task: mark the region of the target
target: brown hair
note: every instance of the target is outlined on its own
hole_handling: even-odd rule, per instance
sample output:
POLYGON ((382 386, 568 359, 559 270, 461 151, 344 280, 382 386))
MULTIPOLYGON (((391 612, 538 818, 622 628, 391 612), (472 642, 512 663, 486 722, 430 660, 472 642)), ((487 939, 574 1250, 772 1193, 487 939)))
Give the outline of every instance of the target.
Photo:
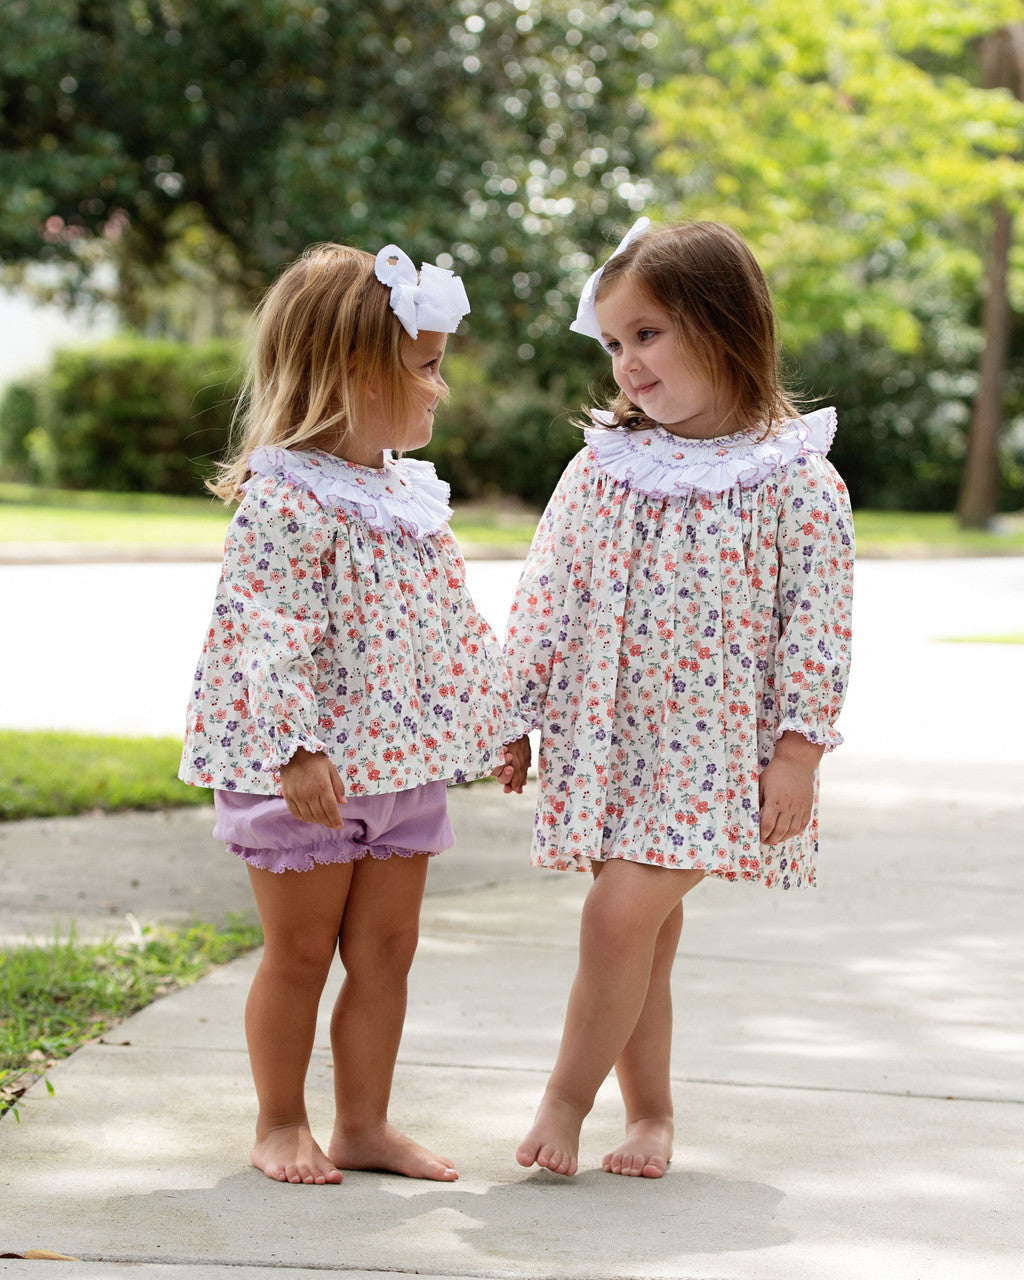
MULTIPOLYGON (((717 395, 726 394, 723 422, 735 421, 737 430, 762 428, 767 436, 775 432, 783 420, 799 415, 781 381, 774 310, 767 282, 749 246, 733 228, 718 222, 698 221, 647 230, 605 264, 595 293, 598 301, 627 278, 674 318, 681 353, 710 382, 717 395)), ((608 405, 616 426, 637 430, 654 424, 621 390, 608 405)))
POLYGON ((248 474, 247 459, 254 448, 264 446, 334 449, 351 431, 357 431, 359 403, 364 388, 372 385, 385 412, 401 417, 410 411, 419 393, 437 391, 402 363, 404 330, 390 307, 390 290, 375 278, 373 255, 351 247, 331 243, 312 246, 277 278, 257 307, 250 356, 233 423, 231 452, 207 487, 228 502, 239 497, 248 474))

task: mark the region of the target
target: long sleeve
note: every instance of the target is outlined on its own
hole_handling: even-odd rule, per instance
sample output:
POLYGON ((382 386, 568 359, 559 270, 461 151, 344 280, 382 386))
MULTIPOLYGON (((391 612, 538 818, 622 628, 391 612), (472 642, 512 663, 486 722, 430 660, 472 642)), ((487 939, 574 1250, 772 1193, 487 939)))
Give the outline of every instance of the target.
POLYGON ((581 512, 586 499, 580 494, 589 474, 585 449, 566 468, 539 522, 511 607, 505 637, 505 656, 520 710, 531 717, 534 728, 539 726, 553 673, 585 638, 573 634, 576 603, 586 590, 591 572, 589 548, 581 545, 581 512), (566 602, 573 599, 574 610, 566 610, 566 602))
POLYGON ((288 507, 288 497, 279 490, 255 489, 244 500, 229 531, 225 559, 225 588, 241 650, 240 667, 248 687, 249 713, 256 729, 263 767, 275 776, 300 746, 314 752, 327 749, 317 734, 317 651, 328 623, 324 583, 325 574, 333 572, 334 549, 326 515, 314 507, 300 514, 288 507))
POLYGON ((383 794, 437 781, 481 777, 491 772, 503 744, 521 736, 527 718, 516 713, 498 641, 468 595, 462 558, 447 526, 448 507, 439 500, 436 475, 403 459, 372 470, 323 454, 277 452, 252 455, 267 471, 255 473, 229 531, 223 569, 192 688, 179 776, 195 785, 259 794, 279 794, 280 770, 298 748, 325 752, 342 774, 348 795, 383 794))
POLYGON ((778 717, 775 739, 791 729, 829 750, 843 742, 836 725, 845 696, 849 677, 852 638, 851 623, 854 553, 853 521, 846 487, 830 463, 823 456, 811 455, 788 472, 779 487, 778 590, 780 629, 775 656, 775 677, 778 717))
POLYGON ((324 580, 334 573, 334 547, 327 516, 318 505, 294 490, 265 481, 251 486, 239 506, 226 537, 223 569, 189 704, 180 776, 191 784, 272 793, 278 790, 280 768, 300 746, 314 752, 327 749, 318 733, 317 678, 320 646, 329 618, 324 580))

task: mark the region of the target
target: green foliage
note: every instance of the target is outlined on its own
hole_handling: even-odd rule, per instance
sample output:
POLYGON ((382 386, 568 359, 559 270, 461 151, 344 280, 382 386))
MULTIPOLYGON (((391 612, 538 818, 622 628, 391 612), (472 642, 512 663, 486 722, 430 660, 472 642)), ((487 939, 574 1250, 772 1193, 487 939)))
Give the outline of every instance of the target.
POLYGON ((39 407, 39 390, 34 381, 16 381, 8 384, 0 401, 0 469, 11 477, 29 479, 38 473, 31 463, 31 438, 38 427, 39 407))
POLYGON ((515 384, 490 379, 485 362, 455 353, 445 359, 444 374, 452 390, 452 405, 438 414, 431 443, 421 453, 435 464, 440 475, 452 486, 453 499, 470 499, 501 494, 512 495, 538 507, 544 505, 568 460, 582 445, 582 434, 572 426, 565 410, 567 399, 564 379, 545 390, 527 379, 515 384))
POLYGON ((55 938, 49 945, 28 945, 0 952, 0 1114, 10 1108, 17 1117, 16 1099, 51 1065, 172 989, 193 983, 215 966, 223 964, 262 944, 262 933, 258 927, 232 919, 225 930, 202 922, 180 930, 145 928, 131 942, 80 943, 73 932, 67 939, 55 938))
POLYGON ((1006 93, 974 86, 970 38, 1021 18, 1018 0, 978 0, 939 9, 924 0, 894 0, 866 5, 860 0, 741 0, 726 6, 713 0, 672 0, 675 36, 667 34, 663 54, 667 73, 647 99, 657 123, 659 191, 673 214, 721 218, 737 226, 754 244, 776 290, 789 344, 798 351, 825 333, 875 331, 896 351, 913 352, 923 341, 916 301, 922 289, 940 287, 949 304, 963 313, 964 299, 974 297, 982 269, 979 255, 991 202, 997 197, 1019 207, 1024 189, 1024 171, 1016 158, 1024 128, 1024 105, 1006 93))
MULTIPOLYGON (((541 502, 579 438, 565 419, 607 364, 596 346, 566 331, 583 278, 638 209, 674 217, 722 217, 749 237, 776 291, 786 345, 812 394, 835 399, 844 419, 835 454, 862 503, 930 506, 953 501, 977 350, 977 301, 990 202, 1022 206, 1024 105, 1006 91, 979 88, 975 40, 1021 15, 1019 0, 970 0, 939 7, 922 0, 611 0, 359 4, 352 0, 130 0, 9 0, 9 37, 0 41, 0 255, 7 263, 46 262, 61 267, 61 284, 98 289, 97 263, 114 264, 122 314, 181 332, 180 299, 165 307, 170 283, 186 279, 205 304, 225 291, 247 306, 280 265, 315 239, 341 239, 371 248, 394 238, 414 255, 449 262, 465 277, 474 311, 464 327, 478 371, 464 372, 430 451, 459 496, 504 490, 541 502)), ((24 396, 5 450, 8 466, 36 480, 64 475, 64 453, 76 455, 76 415, 60 448, 50 430, 24 430, 31 395, 24 396)), ((1017 505, 1024 481, 1024 428, 1013 426, 1003 450, 1004 505, 1017 505)), ((1021 418, 1020 351, 1007 382, 1007 416, 1021 418)), ((1024 299, 1024 253, 1014 249, 1011 296, 1024 299)), ((161 460, 152 453, 132 463, 155 489, 161 460)), ((43 396, 37 414, 54 421, 43 396)))
MULTIPOLYGON (((907 356, 894 351, 875 334, 828 333, 801 351, 797 367, 801 385, 815 389, 825 403, 835 403, 840 423, 830 455, 849 487, 854 506, 894 510, 950 510, 954 504, 964 456, 965 431, 975 379, 972 369, 938 365, 934 348, 907 356)), ((1004 496, 1008 509, 1024 500, 1024 492, 1008 488, 1004 496)))
POLYGON ((67 487, 121 491, 201 494, 202 478, 212 473, 214 459, 225 449, 238 382, 239 350, 221 340, 198 346, 141 338, 122 338, 99 346, 58 351, 37 402, 38 426, 34 450, 35 475, 67 487), (40 444, 45 446, 45 461, 40 461, 40 444))
POLYGON ((182 784, 176 777, 181 748, 179 740, 168 738, 129 738, 43 731, 0 730, 0 821, 75 814, 97 810, 156 809, 168 806, 210 803, 210 792, 182 784))
POLYGON ((470 286, 474 331, 510 369, 531 361, 542 386, 561 364, 557 351, 579 350, 564 328, 591 257, 643 194, 636 87, 646 79, 654 6, 611 0, 519 0, 514 4, 456 0, 393 0, 377 5, 358 0, 91 0, 6 0, 7 33, 0 43, 0 144, 6 156, 0 183, 0 256, 9 262, 44 261, 58 264, 86 289, 97 289, 95 262, 114 260, 121 312, 137 324, 146 319, 145 282, 166 285, 187 257, 214 281, 251 291, 313 241, 342 240, 373 249, 394 239, 416 257, 450 256, 470 286))

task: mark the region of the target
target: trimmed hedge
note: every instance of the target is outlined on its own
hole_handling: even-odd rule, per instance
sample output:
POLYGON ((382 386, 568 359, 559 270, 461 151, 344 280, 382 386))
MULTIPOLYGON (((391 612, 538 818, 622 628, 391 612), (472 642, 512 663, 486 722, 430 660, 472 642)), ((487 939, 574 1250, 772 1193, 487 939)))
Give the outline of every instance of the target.
POLYGON ((203 491, 203 482, 227 443, 233 405, 239 382, 240 347, 221 341, 194 345, 124 336, 95 347, 59 351, 47 375, 9 387, 0 410, 0 452, 6 469, 34 482, 70 488, 195 495, 203 491))
POLYGON ((0 465, 9 478, 15 480, 36 480, 40 478, 35 472, 30 451, 33 433, 38 427, 41 386, 36 380, 25 380, 9 384, 0 400, 0 465))
POLYGON ((525 379, 514 387, 499 387, 490 382, 482 362, 469 355, 452 353, 445 358, 443 374, 451 389, 450 403, 438 407, 431 443, 416 454, 435 464, 440 476, 450 484, 455 500, 498 495, 514 496, 533 506, 544 506, 569 458, 583 445, 582 431, 572 425, 565 407, 565 392, 560 386, 546 390, 525 379))
MULTIPOLYGON (((241 347, 223 342, 194 345, 129 336, 93 347, 58 351, 48 373, 9 386, 0 406, 0 463, 7 478, 72 489, 194 495, 203 492, 203 483, 227 445, 232 411, 240 379, 241 347)), ((497 494, 515 495, 532 504, 543 506, 569 457, 582 445, 582 434, 569 423, 561 387, 546 391, 527 381, 514 388, 499 388, 490 382, 480 360, 454 352, 445 360, 445 375, 452 388, 451 402, 440 408, 431 445, 416 455, 432 460, 458 500, 497 494)))
MULTIPOLYGON (((243 352, 242 345, 220 341, 200 345, 127 337, 90 348, 58 352, 49 371, 9 386, 0 403, 0 463, 5 478, 67 488, 197 495, 226 447, 243 352)), ((831 456, 849 486, 855 507, 948 511, 956 503, 974 378, 950 360, 945 368, 931 346, 914 357, 898 356, 877 340, 827 335, 803 354, 796 368, 799 382, 839 408, 841 426, 831 456)), ((450 350, 443 367, 452 399, 438 411, 432 442, 419 455, 432 461, 458 501, 507 494, 534 506, 544 505, 566 463, 582 445, 582 434, 571 418, 588 398, 579 381, 584 368, 568 370, 565 384, 537 385, 527 365, 516 383, 496 383, 488 373, 486 348, 450 350)), ((1000 447, 1002 510, 1017 510, 1024 501, 1024 377, 1009 376, 1006 391, 1008 423, 1000 447)))

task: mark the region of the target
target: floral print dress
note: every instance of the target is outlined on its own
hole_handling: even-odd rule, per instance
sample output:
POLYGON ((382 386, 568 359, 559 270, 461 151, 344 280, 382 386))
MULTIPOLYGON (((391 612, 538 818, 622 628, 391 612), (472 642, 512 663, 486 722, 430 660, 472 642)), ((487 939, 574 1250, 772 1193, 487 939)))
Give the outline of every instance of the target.
POLYGON ((454 781, 486 775, 501 760, 501 747, 529 727, 513 707, 510 684, 497 639, 467 592, 464 563, 449 526, 448 488, 425 461, 386 457, 383 469, 358 466, 319 450, 256 449, 248 461, 252 477, 227 533, 222 573, 190 700, 180 777, 198 786, 262 795, 280 793, 280 769, 299 748, 326 752, 337 766, 350 796, 385 794, 440 780, 454 781))
POLYGON ((825 456, 835 431, 835 410, 821 409, 789 422, 767 440, 752 431, 711 440, 684 440, 659 427, 636 431, 599 427, 586 431, 587 445, 569 464, 540 522, 511 610, 505 648, 514 683, 542 735, 532 861, 549 868, 588 870, 592 859, 618 858, 788 889, 812 885, 817 871, 817 783, 813 819, 801 835, 772 847, 758 841, 758 779, 783 731, 794 730, 830 750, 842 740, 835 727, 849 679, 854 532, 846 487, 825 456))

